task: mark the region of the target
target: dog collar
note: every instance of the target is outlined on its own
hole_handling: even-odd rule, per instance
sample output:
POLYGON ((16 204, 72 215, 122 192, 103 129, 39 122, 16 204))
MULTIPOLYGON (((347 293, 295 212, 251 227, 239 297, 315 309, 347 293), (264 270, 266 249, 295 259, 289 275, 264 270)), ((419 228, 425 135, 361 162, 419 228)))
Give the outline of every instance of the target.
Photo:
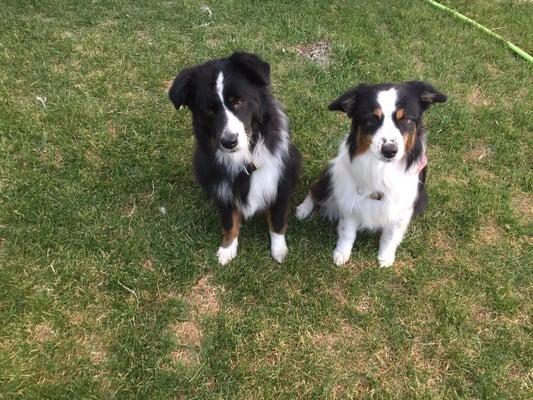
POLYGON ((368 195, 368 199, 369 198, 373 200, 381 201, 383 199, 384 195, 383 193, 378 191, 374 191, 368 195))
POLYGON ((250 175, 256 170, 257 170, 257 166, 256 166, 255 162, 252 161, 250 164, 243 166, 243 170, 245 173, 245 174, 249 176, 250 175))

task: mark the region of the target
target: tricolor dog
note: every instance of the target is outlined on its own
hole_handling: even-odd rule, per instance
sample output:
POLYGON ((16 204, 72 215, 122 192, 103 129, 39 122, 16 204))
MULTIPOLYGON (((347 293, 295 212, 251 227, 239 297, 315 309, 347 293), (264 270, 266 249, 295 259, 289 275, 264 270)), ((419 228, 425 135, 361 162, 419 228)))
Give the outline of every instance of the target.
POLYGON ((340 147, 337 157, 332 160, 317 182, 312 185, 306 198, 297 208, 297 217, 304 220, 317 205, 327 217, 337 222, 338 241, 332 256, 336 265, 341 265, 349 260, 358 229, 381 230, 378 258, 380 267, 387 267, 393 264, 397 247, 402 240, 412 217, 422 212, 426 204, 425 184, 427 163, 422 115, 432 103, 446 101, 447 97, 429 84, 421 81, 412 81, 398 84, 362 84, 346 92, 329 105, 329 109, 345 112, 351 119, 350 132, 340 147))
POLYGON ((270 66, 256 55, 237 51, 228 58, 217 59, 185 69, 178 74, 169 91, 170 98, 177 110, 184 105, 191 110, 196 147, 193 160, 194 171, 199 183, 213 200, 220 213, 223 231, 223 239, 217 254, 219 263, 224 265, 236 257, 241 220, 249 218, 265 210, 269 221, 272 257, 281 264, 288 252, 285 238, 289 201, 298 179, 301 155, 291 142, 287 117, 280 104, 271 93, 270 80, 270 66))

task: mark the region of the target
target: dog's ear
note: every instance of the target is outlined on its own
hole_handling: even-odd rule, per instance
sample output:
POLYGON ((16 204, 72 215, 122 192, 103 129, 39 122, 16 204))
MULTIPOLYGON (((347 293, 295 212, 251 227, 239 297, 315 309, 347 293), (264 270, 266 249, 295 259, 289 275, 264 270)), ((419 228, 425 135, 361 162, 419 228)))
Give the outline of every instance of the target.
POLYGON ((416 89, 415 90, 418 94, 420 101, 425 108, 427 108, 434 103, 438 102, 443 103, 447 101, 447 96, 428 83, 423 81, 411 81, 407 83, 416 89))
POLYGON ((266 86, 270 84, 270 65, 257 56, 257 55, 245 52, 234 52, 229 59, 245 76, 253 82, 261 86, 266 86))
POLYGON ((339 97, 331 103, 329 104, 328 109, 331 111, 340 111, 344 112, 349 115, 351 115, 357 100, 357 93, 359 86, 351 89, 344 93, 339 97))
POLYGON ((192 68, 187 68, 179 73, 174 80, 168 92, 170 100, 171 100, 177 110, 179 110, 181 106, 190 106, 190 98, 192 91, 192 81, 194 69, 192 68))

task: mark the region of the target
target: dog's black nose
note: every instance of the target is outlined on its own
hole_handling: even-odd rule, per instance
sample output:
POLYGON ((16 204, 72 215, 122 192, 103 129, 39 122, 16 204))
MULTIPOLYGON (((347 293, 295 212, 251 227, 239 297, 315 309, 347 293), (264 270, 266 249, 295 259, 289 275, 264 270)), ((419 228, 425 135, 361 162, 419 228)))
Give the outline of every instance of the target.
POLYGON ((387 143, 382 145, 381 150, 383 156, 388 159, 392 159, 397 153, 398 152, 398 148, 396 144, 392 143, 387 143))
POLYGON ((238 138, 237 135, 226 135, 228 136, 223 136, 221 139, 221 146, 229 150, 234 148, 236 147, 238 142, 238 138))

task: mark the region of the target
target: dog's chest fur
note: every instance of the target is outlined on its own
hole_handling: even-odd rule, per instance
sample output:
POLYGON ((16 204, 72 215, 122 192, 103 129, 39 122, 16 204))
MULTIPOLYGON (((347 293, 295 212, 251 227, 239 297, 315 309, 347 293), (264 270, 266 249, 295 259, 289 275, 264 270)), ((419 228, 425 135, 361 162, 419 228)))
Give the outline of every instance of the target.
POLYGON ((274 153, 270 151, 264 143, 260 140, 255 147, 252 153, 252 159, 256 169, 253 171, 246 171, 243 165, 238 168, 231 168, 237 172, 230 174, 223 180, 218 183, 215 192, 216 197, 225 203, 232 203, 245 218, 249 218, 257 212, 262 211, 269 207, 275 199, 277 194, 281 174, 283 170, 283 159, 287 152, 287 141, 280 142, 274 153))
POLYGON ((418 194, 418 184, 419 180, 416 165, 412 166, 409 170, 405 171, 405 160, 397 163, 384 163, 377 160, 370 154, 364 154, 352 159, 346 150, 347 146, 342 146, 340 153, 332 162, 331 169, 332 188, 333 194, 325 208, 327 215, 334 219, 338 218, 339 214, 348 216, 352 215, 356 217, 360 229, 378 229, 407 217, 408 219, 413 211, 413 207, 418 194))

